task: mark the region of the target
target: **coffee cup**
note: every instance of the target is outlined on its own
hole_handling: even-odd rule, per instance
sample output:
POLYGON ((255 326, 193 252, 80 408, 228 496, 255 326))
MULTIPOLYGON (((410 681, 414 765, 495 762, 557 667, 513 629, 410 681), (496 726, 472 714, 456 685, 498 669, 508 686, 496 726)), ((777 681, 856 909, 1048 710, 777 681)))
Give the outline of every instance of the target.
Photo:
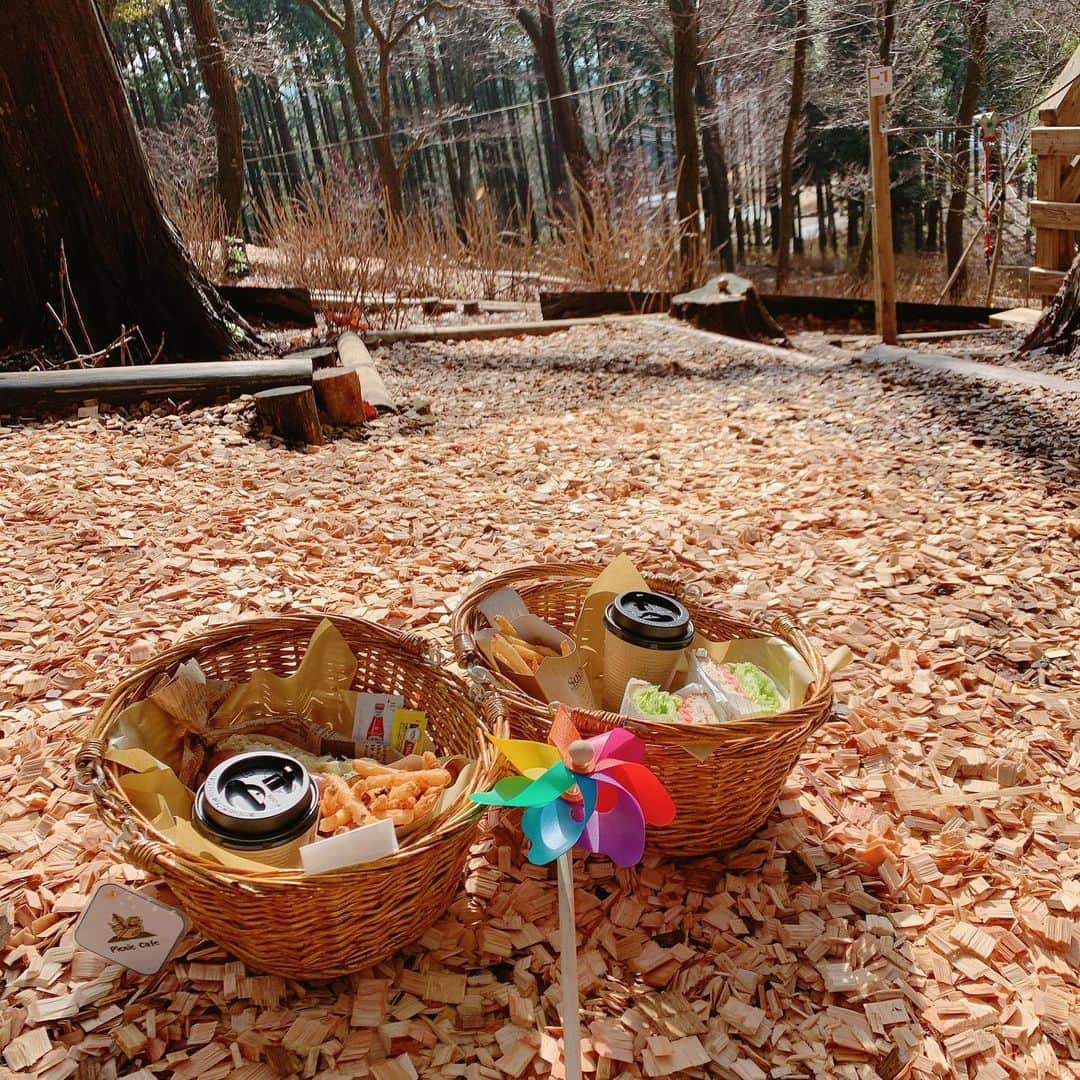
POLYGON ((682 653, 694 640, 695 631, 688 610, 678 601, 667 595, 642 591, 631 591, 618 594, 604 612, 603 706, 606 711, 618 712, 628 680, 635 677, 666 689, 674 673, 682 653))
POLYGON ((246 858, 281 868, 296 868, 300 864, 299 848, 314 839, 319 821, 320 803, 318 788, 301 762, 287 754, 274 751, 252 751, 230 757, 215 767, 197 791, 192 811, 192 821, 198 831, 215 843, 246 858))

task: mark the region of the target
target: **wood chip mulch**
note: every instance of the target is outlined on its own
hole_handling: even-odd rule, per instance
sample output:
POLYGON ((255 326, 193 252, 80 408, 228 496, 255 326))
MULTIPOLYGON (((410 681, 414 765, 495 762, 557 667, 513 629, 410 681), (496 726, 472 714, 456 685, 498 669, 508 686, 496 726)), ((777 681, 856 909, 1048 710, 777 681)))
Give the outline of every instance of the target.
POLYGON ((645 322, 632 328, 586 328, 555 337, 388 349, 377 356, 395 397, 431 401, 425 421, 378 420, 363 441, 340 440, 306 454, 249 436, 248 405, 152 416, 117 414, 0 429, 0 815, 0 1073, 50 1078, 468 1077, 559 1075, 554 873, 526 866, 511 821, 487 827, 452 911, 412 949, 354 978, 313 986, 259 974, 191 935, 179 960, 152 979, 127 973, 75 948, 71 928, 96 881, 142 882, 142 874, 117 862, 91 802, 72 786, 72 757, 91 712, 127 667, 187 634, 244 616, 304 607, 333 610, 429 631, 446 645, 454 600, 482 573, 533 559, 608 560, 620 551, 705 583, 714 600, 743 614, 763 607, 797 613, 825 650, 848 644, 856 660, 839 681, 840 716, 816 736, 765 829, 742 848, 708 858, 617 872, 601 858, 577 859, 581 984, 589 1077, 955 1077, 967 1080, 1080 1076, 1080 677, 1080 425, 1074 405, 1048 393, 1003 389, 917 372, 723 353, 703 337, 645 322))

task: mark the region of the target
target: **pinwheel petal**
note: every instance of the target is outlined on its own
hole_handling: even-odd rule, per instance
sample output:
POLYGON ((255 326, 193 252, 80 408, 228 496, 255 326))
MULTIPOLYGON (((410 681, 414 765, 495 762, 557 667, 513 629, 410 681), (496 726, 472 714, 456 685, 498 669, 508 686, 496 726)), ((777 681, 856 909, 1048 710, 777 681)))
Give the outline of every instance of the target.
POLYGON ((504 739, 494 736, 490 736, 492 742, 508 759, 519 772, 527 776, 537 777, 561 760, 561 755, 557 749, 544 743, 527 740, 504 739))
POLYGON ((567 757, 570 744, 580 739, 581 735, 573 721, 570 711, 566 706, 560 705, 552 722, 548 737, 548 742, 557 749, 563 758, 567 757))
POLYGON ((536 779, 523 776, 510 776, 498 781, 493 790, 472 795, 472 800, 481 804, 514 807, 533 807, 546 805, 557 799, 575 784, 574 776, 560 760, 536 779))
POLYGON ((578 776, 577 780, 582 799, 582 803, 571 803, 561 798, 546 806, 526 809, 522 817, 522 830, 530 842, 528 857, 531 862, 541 865, 552 861, 567 851, 578 842, 587 823, 594 814, 597 796, 597 786, 593 778, 578 776))
POLYGON ((629 792, 638 802, 645 819, 650 825, 661 826, 669 824, 675 817, 676 807, 668 793, 654 773, 645 766, 637 763, 629 763, 606 767, 604 774, 616 781, 629 792))
POLYGON ((617 782, 604 775, 596 775, 600 787, 609 787, 616 793, 615 807, 610 812, 592 814, 586 822, 579 844, 586 850, 606 854, 619 866, 631 866, 640 861, 644 850, 645 838, 645 826, 644 817, 635 797, 617 782))
POLYGON ((551 862, 572 848, 581 836, 585 823, 574 818, 572 804, 560 799, 546 806, 526 809, 522 817, 522 829, 530 844, 528 858, 530 862, 541 865, 551 862))
POLYGON ((594 750, 594 770, 604 768, 611 762, 642 762, 645 758, 645 744, 636 734, 624 728, 617 727, 598 736, 588 739, 594 750))

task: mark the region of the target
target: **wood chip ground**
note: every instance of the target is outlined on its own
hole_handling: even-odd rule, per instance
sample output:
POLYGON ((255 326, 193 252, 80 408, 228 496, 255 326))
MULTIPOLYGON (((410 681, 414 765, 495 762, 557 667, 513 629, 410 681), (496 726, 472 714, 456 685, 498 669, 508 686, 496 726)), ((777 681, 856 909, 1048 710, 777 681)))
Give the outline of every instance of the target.
POLYGON ((723 353, 703 338, 644 323, 632 329, 578 330, 557 337, 396 348, 378 356, 396 400, 423 397, 432 405, 305 454, 248 436, 249 404, 176 415, 109 415, 18 426, 0 431, 0 960, 0 1054, 3 1076, 224 1078, 560 1076, 554 875, 524 863, 511 822, 488 820, 453 908, 416 946, 356 977, 307 987, 251 970, 191 935, 175 964, 151 979, 127 973, 75 948, 71 928, 95 882, 144 880, 110 853, 110 834, 72 782, 72 758, 90 714, 125 669, 186 635, 251 614, 317 607, 426 630, 445 644, 452 605, 480 573, 535 559, 607 560, 622 550, 708 584, 713 599, 743 613, 764 608, 796 612, 825 650, 847 643, 857 660, 839 681, 840 716, 815 737, 766 827, 744 847, 709 858, 617 871, 603 859, 576 860, 585 1071, 590 1078, 677 1076, 1003 1079, 1080 1076, 1080 766, 1078 422, 1073 401, 914 371, 723 353))

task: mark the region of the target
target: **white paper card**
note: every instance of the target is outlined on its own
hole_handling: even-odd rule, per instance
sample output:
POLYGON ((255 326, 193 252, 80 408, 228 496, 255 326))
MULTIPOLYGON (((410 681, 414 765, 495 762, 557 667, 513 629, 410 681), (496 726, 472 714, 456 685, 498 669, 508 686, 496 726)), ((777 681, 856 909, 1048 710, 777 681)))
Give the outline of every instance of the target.
POLYGON ((106 882, 98 886, 75 927, 74 936, 78 945, 93 953, 144 975, 156 974, 163 966, 187 928, 187 921, 180 911, 151 899, 123 885, 106 882))
POLYGON ((401 694, 361 692, 357 694, 352 737, 354 742, 380 742, 387 746, 390 742, 393 715, 396 710, 404 707, 405 701, 401 694))
POLYGON ((395 828, 390 818, 384 818, 367 825, 359 826, 339 835, 317 840, 300 848, 301 861, 305 874, 311 875, 378 860, 394 853, 399 849, 395 828))
POLYGON ((870 97, 886 97, 892 93, 893 81, 893 68, 889 66, 876 66, 870 68, 869 77, 870 97))

